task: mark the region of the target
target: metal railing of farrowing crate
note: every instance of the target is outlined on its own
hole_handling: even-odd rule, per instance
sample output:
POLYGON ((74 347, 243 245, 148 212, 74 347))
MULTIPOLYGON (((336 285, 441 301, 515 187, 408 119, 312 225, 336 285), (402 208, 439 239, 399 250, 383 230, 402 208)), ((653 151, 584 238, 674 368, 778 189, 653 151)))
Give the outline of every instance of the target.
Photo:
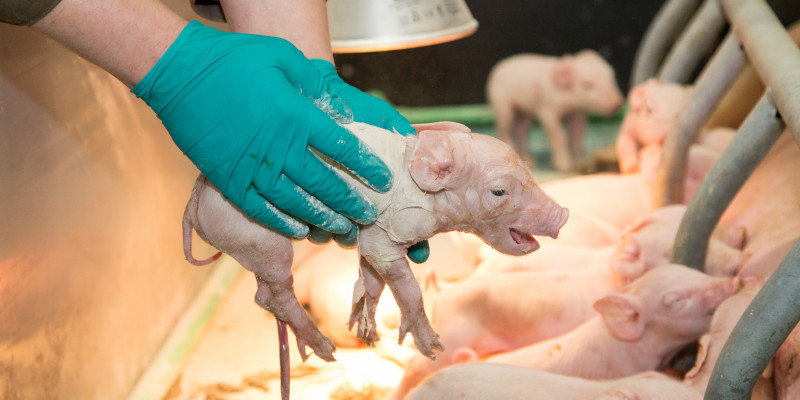
MULTIPOLYGON (((646 33, 635 59, 631 87, 653 76, 667 82, 684 83, 701 61, 702 55, 712 47, 728 22, 732 28, 695 81, 692 97, 679 115, 678 122, 665 141, 654 200, 658 206, 681 202, 689 148, 696 140, 704 123, 749 60, 767 87, 765 93, 740 127, 734 139, 705 178, 690 202, 676 237, 672 261, 699 269, 703 268, 711 233, 735 195, 787 126, 796 140, 800 143, 800 52, 770 7, 762 0, 706 0, 698 8, 699 0, 669 0, 661 9, 646 33), (665 54, 675 38, 669 54, 665 54)), ((705 394, 707 400, 749 399, 755 383, 780 346, 800 319, 800 241, 798 240, 755 297, 729 337, 715 366, 705 394)))

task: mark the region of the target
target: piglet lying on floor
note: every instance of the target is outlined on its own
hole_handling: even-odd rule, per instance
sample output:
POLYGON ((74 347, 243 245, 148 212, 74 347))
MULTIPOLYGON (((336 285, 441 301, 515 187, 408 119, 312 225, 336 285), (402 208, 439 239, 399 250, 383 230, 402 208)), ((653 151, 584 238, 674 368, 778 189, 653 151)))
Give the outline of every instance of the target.
MULTIPOLYGON (((409 331, 419 351, 429 357, 435 357, 433 349, 443 349, 424 312, 421 291, 405 258, 408 247, 437 233, 455 230, 473 232, 497 250, 510 255, 524 255, 540 247, 533 235, 557 236, 567 217, 567 210, 557 205, 535 184, 531 173, 509 146, 490 136, 457 131, 423 130, 417 135, 404 137, 380 128, 360 123, 343 125, 380 156, 393 172, 394 186, 386 193, 375 193, 343 170, 337 170, 343 178, 354 184, 377 207, 378 219, 374 224, 361 226, 358 233, 358 246, 360 258, 360 277, 355 286, 350 325, 358 324, 358 337, 368 345, 378 340, 375 321, 376 306, 384 286, 388 284, 401 311, 400 342, 409 331)), ((308 359, 304 347, 309 346, 318 357, 333 362, 334 345, 318 329, 300 305, 293 291, 291 239, 253 221, 223 198, 217 189, 201 176, 196 182, 184 216, 184 243, 187 259, 192 262, 189 236, 193 227, 202 238, 222 252, 230 255, 256 276, 258 287, 254 301, 291 327, 295 334, 301 357, 308 359)), ((458 124, 429 126, 450 127, 458 124)))
POLYGON ((650 371, 620 379, 599 381, 560 375, 518 366, 492 363, 468 363, 449 367, 436 374, 410 393, 406 400, 425 400, 429 399, 446 400, 476 400, 493 399, 516 400, 700 400, 702 396, 677 381, 657 372, 650 371))
POLYGON ((489 357, 486 361, 518 365, 555 373, 592 379, 614 379, 664 367, 675 353, 708 331, 713 313, 720 303, 738 290, 741 284, 739 278, 712 277, 703 273, 678 264, 669 264, 653 268, 620 292, 602 298, 593 305, 599 314, 565 335, 505 353, 489 357))
MULTIPOLYGON (((705 392, 712 376, 713 370, 721 354, 723 346, 728 339, 735 326, 763 284, 759 279, 752 277, 742 279, 744 288, 720 304, 712 319, 709 331, 700 338, 698 351, 694 367, 686 373, 683 383, 701 393, 705 392)), ((776 398, 772 377, 773 371, 772 362, 766 369, 755 383, 751 395, 750 400, 770 400, 776 398)), ((786 399, 798 399, 795 395, 786 399)))
MULTIPOLYGON (((673 205, 658 210, 629 229, 617 245, 604 248, 563 247, 555 243, 527 256, 511 257, 498 254, 486 260, 473 275, 460 282, 445 288, 435 300, 431 314, 432 324, 448 347, 435 361, 414 354, 405 366, 403 377, 390 398, 400 399, 427 376, 450 364, 512 350, 568 333, 597 314, 592 305, 599 299, 621 289, 650 270, 669 263, 675 236, 686 207, 681 205, 673 205)), ((740 250, 743 233, 738 227, 719 226, 710 241, 706 270, 730 277, 745 259, 740 250)), ((649 290, 665 290, 651 282, 649 290)))

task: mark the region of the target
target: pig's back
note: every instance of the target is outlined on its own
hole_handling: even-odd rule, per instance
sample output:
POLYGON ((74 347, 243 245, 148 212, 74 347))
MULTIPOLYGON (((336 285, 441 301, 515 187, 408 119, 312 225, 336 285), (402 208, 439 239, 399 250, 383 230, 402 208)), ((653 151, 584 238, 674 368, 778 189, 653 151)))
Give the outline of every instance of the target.
MULTIPOLYGON (((384 193, 380 193, 370 188, 362 183, 350 173, 339 168, 338 173, 357 187, 363 195, 371 200, 375 206, 378 213, 377 225, 388 234, 393 242, 398 243, 409 241, 414 242, 421 240, 418 235, 407 232, 409 218, 418 222, 424 219, 430 219, 430 205, 425 193, 414 182, 407 168, 407 153, 416 140, 416 136, 405 136, 371 125, 360 123, 342 125, 352 132, 368 146, 384 161, 391 171, 393 181, 392 188, 384 193), (395 217, 397 213, 405 210, 413 210, 413 217, 406 215, 399 219, 395 217)), ((417 232, 427 237, 426 232, 417 232)))
POLYGON ((444 369, 431 377, 418 387, 409 393, 408 400, 436 399, 446 400, 451 399, 515 399, 535 400, 568 399, 580 400, 594 398, 601 387, 599 383, 587 380, 553 374, 518 366, 481 362, 454 365, 444 369))
POLYGON ((190 202, 195 201, 197 206, 190 217, 194 229, 201 238, 219 250, 236 258, 246 252, 256 249, 264 254, 268 254, 273 251, 291 252, 291 240, 286 236, 264 226, 249 217, 240 209, 225 199, 218 189, 205 178, 201 176, 195 184, 190 202))
MULTIPOLYGON (((380 193, 370 188, 348 171, 335 163, 337 173, 344 179, 355 186, 362 194, 373 202, 380 212, 396 187, 403 170, 406 145, 406 141, 403 136, 379 127, 357 122, 342 125, 361 140, 365 144, 386 164, 392 173, 393 184, 391 189, 384 193, 380 193)), ((324 158, 330 164, 330 159, 324 158)))
POLYGON ((523 96, 536 92, 534 82, 544 82, 549 76, 549 72, 557 62, 557 58, 535 54, 526 53, 512 56, 502 60, 493 67, 487 79, 487 96, 490 101, 499 101, 506 98, 513 100, 522 101, 523 96))

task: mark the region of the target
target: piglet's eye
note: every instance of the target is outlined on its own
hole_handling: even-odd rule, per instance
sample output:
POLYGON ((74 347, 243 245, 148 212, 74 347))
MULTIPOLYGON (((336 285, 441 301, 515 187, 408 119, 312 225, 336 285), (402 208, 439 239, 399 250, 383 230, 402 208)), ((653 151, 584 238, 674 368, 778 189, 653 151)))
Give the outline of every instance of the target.
POLYGON ((490 192, 496 196, 503 196, 505 193, 506 192, 505 189, 494 189, 490 192))

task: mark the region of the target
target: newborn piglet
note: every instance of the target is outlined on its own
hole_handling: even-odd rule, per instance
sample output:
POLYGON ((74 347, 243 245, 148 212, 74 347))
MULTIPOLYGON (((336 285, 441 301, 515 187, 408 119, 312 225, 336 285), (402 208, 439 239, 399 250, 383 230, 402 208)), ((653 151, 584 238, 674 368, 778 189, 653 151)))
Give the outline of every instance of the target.
POLYGON ((514 146, 524 160, 529 162, 533 161, 528 148, 528 135, 533 117, 538 118, 548 136, 552 150, 553 167, 561 171, 572 171, 583 157, 583 139, 588 111, 610 116, 623 105, 624 99, 618 87, 613 69, 599 54, 592 50, 584 50, 572 55, 566 55, 560 58, 536 54, 517 54, 500 61, 494 66, 487 79, 486 92, 488 102, 496 118, 496 131, 501 139, 514 146))
POLYGON ((660 155, 664 141, 672 128, 677 122, 677 117, 690 97, 691 87, 668 82, 662 82, 654 78, 646 81, 632 89, 628 95, 628 102, 629 108, 622 122, 621 128, 616 140, 616 148, 620 171, 625 174, 640 171, 643 152, 647 153, 655 149, 654 153, 660 155))
MULTIPOLYGON (((714 368, 724 345, 735 326, 764 282, 752 277, 742 279, 744 287, 732 296, 724 300, 715 312, 708 332, 702 335, 698 342, 698 352, 694 367, 688 371, 684 377, 684 383, 701 394, 705 393, 714 368)), ((754 386, 751 396, 751 400, 768 400, 775 399, 775 390, 772 380, 773 370, 771 362, 754 386)))
POLYGON ((486 361, 524 366, 565 375, 594 379, 608 379, 624 377, 645 371, 663 368, 674 354, 688 344, 699 339, 709 328, 713 312, 722 301, 732 295, 740 286, 739 278, 713 277, 681 265, 671 264, 653 268, 620 292, 606 296, 597 301, 594 306, 599 314, 565 335, 505 353, 489 357, 486 361))
MULTIPOLYGON (((519 258, 497 254, 486 259, 472 276, 443 290, 434 304, 431 318, 434 329, 441 334, 447 349, 434 361, 415 354, 409 361, 402 379, 392 396, 398 400, 427 376, 448 365, 473 358, 471 351, 479 358, 494 353, 509 351, 567 333, 597 314, 592 306, 597 300, 618 290, 656 266, 668 264, 675 236, 686 207, 679 204, 660 209, 627 230, 618 245, 599 248, 560 246, 556 243, 519 258)), ((741 250, 731 245, 741 246, 742 229, 720 225, 714 233, 706 260, 706 270, 724 271, 731 277, 744 260, 741 250)))
MULTIPOLYGON (((357 241, 360 258, 360 277, 355 287, 349 325, 358 324, 358 337, 369 345, 378 339, 375 326, 375 308, 384 286, 388 284, 401 311, 400 341, 409 331, 413 336, 417 349, 426 356, 434 357, 434 349, 443 349, 424 312, 421 291, 409 267, 406 255, 408 247, 441 232, 457 230, 475 233, 499 252, 521 256, 539 248, 534 235, 556 236, 567 217, 567 210, 557 205, 537 186, 530 171, 506 144, 490 136, 465 132, 427 130, 405 137, 377 127, 359 123, 343 124, 387 164, 393 173, 393 187, 386 193, 375 192, 343 170, 336 171, 375 204, 378 214, 377 222, 360 227, 357 241)), ((322 360, 333 361, 334 344, 321 333, 294 296, 292 270, 293 252, 291 239, 255 222, 226 200, 214 186, 201 175, 196 182, 184 216, 184 233, 193 227, 201 238, 221 251, 230 255, 255 275, 257 282, 256 303, 287 323, 294 331, 301 356, 306 360, 306 345, 322 360)))
POLYGON ((432 376, 408 395, 407 400, 476 400, 493 399, 516 400, 701 400, 702 396, 679 382, 660 373, 650 371, 624 378, 613 380, 592 380, 555 374, 518 366, 492 363, 467 363, 449 367, 432 376))

